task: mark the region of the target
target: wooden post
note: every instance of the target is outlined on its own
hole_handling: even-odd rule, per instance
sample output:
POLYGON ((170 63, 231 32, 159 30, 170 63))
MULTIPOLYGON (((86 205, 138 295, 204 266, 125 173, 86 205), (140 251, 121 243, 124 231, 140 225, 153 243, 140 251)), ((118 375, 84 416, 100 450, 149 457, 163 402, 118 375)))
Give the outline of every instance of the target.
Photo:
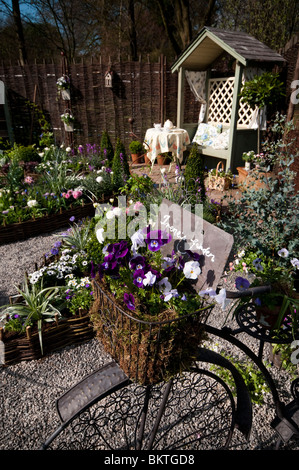
POLYGON ((178 72, 178 91, 177 112, 177 127, 181 128, 183 127, 184 117, 184 95, 185 71, 183 67, 180 67, 179 71, 178 72))
POLYGON ((29 341, 31 338, 31 326, 27 326, 26 329, 26 336, 29 341))
POLYGON ((238 119, 239 103, 239 96, 241 88, 242 82, 243 65, 236 61, 235 77, 232 108, 231 117, 230 127, 229 142, 228 148, 229 150, 229 154, 228 158, 226 162, 226 170, 231 169, 232 171, 235 159, 235 152, 236 132, 238 119))

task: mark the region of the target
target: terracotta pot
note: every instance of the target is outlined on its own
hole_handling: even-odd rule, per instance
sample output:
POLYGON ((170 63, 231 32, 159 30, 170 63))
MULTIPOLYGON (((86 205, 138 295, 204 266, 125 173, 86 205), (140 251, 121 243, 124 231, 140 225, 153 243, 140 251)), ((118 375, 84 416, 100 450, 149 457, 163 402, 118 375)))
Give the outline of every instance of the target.
POLYGON ((157 161, 160 166, 162 166, 168 164, 169 159, 167 158, 169 157, 162 156, 160 153, 157 157, 157 161))
POLYGON ((151 160, 148 158, 146 154, 144 156, 144 160, 145 164, 151 164, 151 160))
POLYGON ((142 163, 143 157, 143 155, 137 154, 131 154, 132 159, 132 163, 135 164, 137 164, 142 163))

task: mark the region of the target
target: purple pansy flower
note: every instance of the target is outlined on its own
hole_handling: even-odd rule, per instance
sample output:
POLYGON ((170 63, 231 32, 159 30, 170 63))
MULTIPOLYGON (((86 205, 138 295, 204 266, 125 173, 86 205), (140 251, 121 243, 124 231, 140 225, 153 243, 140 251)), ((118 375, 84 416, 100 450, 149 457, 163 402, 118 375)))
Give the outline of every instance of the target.
POLYGON ((131 269, 138 270, 138 269, 142 269, 145 267, 146 263, 146 261, 144 257, 140 255, 138 255, 134 257, 130 260, 130 265, 131 269))
POLYGON ((138 269, 140 270, 135 271, 133 275, 133 282, 137 287, 142 288, 143 288, 143 280, 145 277, 145 275, 142 269, 138 269))
POLYGON ((124 301, 128 309, 133 310, 135 310, 135 299, 133 295, 129 293, 124 293, 124 301))
POLYGON ((237 289, 241 291, 243 291, 249 288, 250 284, 250 282, 246 279, 241 277, 237 277, 235 283, 237 289))
POLYGON ((155 230, 153 231, 148 231, 146 235, 145 241, 147 244, 150 251, 154 252, 158 251, 161 247, 162 246, 170 242, 172 238, 170 234, 167 233, 160 230, 155 230))

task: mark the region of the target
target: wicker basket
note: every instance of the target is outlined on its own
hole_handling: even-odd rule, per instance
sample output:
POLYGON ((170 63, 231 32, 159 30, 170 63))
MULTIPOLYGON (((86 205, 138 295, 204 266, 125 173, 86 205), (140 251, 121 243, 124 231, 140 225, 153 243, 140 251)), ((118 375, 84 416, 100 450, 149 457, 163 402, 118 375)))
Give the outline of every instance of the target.
POLYGON ((84 205, 75 207, 71 209, 39 218, 34 220, 29 220, 24 222, 11 224, 7 226, 0 226, 0 245, 27 239, 28 238, 53 231, 69 225, 69 220, 73 215, 76 219, 95 215, 94 214, 95 210, 92 202, 84 205))
POLYGON ((216 174, 214 175, 209 174, 208 177, 208 188, 212 190, 216 190, 223 191, 229 189, 231 182, 231 181, 230 177, 226 176, 219 176, 218 172, 224 172, 224 165, 222 161, 221 161, 217 164, 216 169, 216 174))
POLYGON ((78 316, 59 321, 50 325, 44 330, 42 334, 43 350, 44 354, 42 356, 38 332, 33 330, 29 327, 27 327, 26 333, 18 334, 11 334, 7 333, 0 327, 0 339, 4 344, 4 365, 9 365, 21 362, 21 361, 36 360, 52 352, 70 345, 79 344, 94 338, 94 331, 90 321, 90 316, 86 314, 82 316, 78 316))
POLYGON ((206 337, 204 327, 212 307, 208 305, 203 311, 191 313, 185 316, 179 317, 173 312, 172 316, 166 311, 157 321, 148 321, 135 318, 118 305, 111 294, 96 281, 94 281, 94 292, 95 300, 91 309, 91 318, 97 337, 102 344, 106 352, 110 354, 132 381, 143 385, 152 384, 167 380, 174 375, 189 368, 194 360, 200 343, 206 337))

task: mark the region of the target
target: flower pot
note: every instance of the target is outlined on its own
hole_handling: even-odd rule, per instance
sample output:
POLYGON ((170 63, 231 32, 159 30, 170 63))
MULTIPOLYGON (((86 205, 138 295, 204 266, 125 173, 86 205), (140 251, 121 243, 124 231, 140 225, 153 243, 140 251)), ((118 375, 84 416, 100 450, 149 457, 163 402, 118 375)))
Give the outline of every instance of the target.
POLYGON ((101 282, 94 280, 93 284, 95 301, 90 311, 92 321, 97 337, 102 344, 106 352, 110 354, 132 381, 142 384, 152 384, 167 380, 174 375, 190 366, 201 342, 205 339, 204 325, 212 308, 211 305, 199 312, 194 312, 178 318, 174 311, 167 310, 154 317, 143 315, 142 319, 135 318, 133 312, 128 312, 116 302, 112 295, 101 282))
POLYGON ((137 154, 131 154, 132 159, 132 163, 134 164, 138 164, 142 163, 143 157, 143 155, 137 154))
POLYGON ((246 171, 250 171, 251 167, 251 163, 247 161, 245 161, 245 169, 246 171))
POLYGON ((72 123, 64 123, 64 127, 66 132, 73 132, 74 130, 74 124, 72 123))
POLYGON ((69 101, 71 97, 70 92, 70 90, 68 89, 62 89, 61 92, 61 96, 63 100, 65 100, 69 101))
POLYGON ((169 160, 170 159, 166 156, 164 156, 160 154, 157 157, 157 161, 158 165, 162 166, 168 164, 169 160))

